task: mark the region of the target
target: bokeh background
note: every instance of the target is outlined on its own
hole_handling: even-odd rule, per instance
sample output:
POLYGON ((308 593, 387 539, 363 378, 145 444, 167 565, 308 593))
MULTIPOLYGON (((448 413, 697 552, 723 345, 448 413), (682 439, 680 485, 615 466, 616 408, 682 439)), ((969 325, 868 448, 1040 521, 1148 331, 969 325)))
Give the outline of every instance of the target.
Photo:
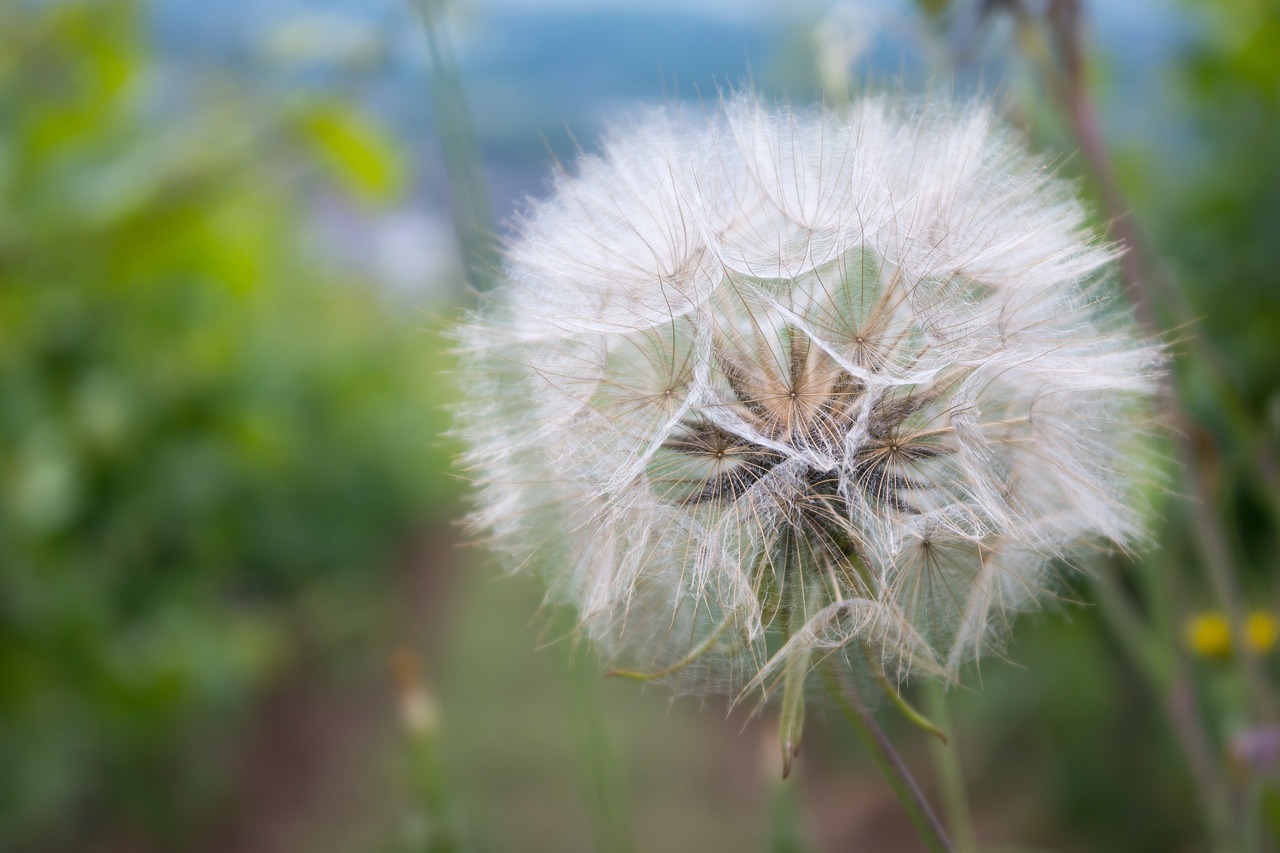
MULTIPOLYGON (((491 214, 499 232, 609 122, 642 103, 703 100, 744 84, 800 103, 869 89, 986 93, 1089 196, 1101 229, 1124 217, 1161 282, 1153 312, 1176 354, 1168 408, 1170 474, 1148 555, 1099 563, 1102 589, 1068 570, 1057 605, 1022 619, 1005 659, 987 660, 950 694, 953 731, 983 849, 1208 850, 1207 814, 1178 722, 1197 718, 1205 747, 1264 850, 1280 824, 1274 708, 1250 702, 1251 677, 1274 683, 1280 410, 1280 6, 1268 0, 738 2, 734 0, 479 0, 426 7, 403 0, 4 0, 0 5, 0 851, 812 851, 921 849, 894 799, 837 718, 812 720, 796 777, 781 784, 772 717, 603 679, 588 650, 571 648, 565 616, 541 610, 537 586, 462 543, 465 479, 451 470, 449 325, 472 300, 467 229, 491 214), (1063 7, 1078 11, 1083 63, 1073 73, 1095 108, 1106 160, 1102 174, 1056 103, 1044 67, 1065 62, 1051 20, 1063 7), (1214 560, 1235 578, 1234 611, 1212 579, 1214 560), (1195 455, 1194 478, 1180 472, 1184 444, 1195 455)), ((930 743, 883 708, 883 722, 932 795, 930 743)))

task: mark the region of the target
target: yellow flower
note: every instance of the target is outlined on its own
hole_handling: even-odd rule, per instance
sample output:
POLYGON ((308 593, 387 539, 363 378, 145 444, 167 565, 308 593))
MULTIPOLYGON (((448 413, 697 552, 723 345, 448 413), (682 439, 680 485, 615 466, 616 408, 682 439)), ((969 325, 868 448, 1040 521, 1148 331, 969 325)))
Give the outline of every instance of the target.
POLYGON ((1265 611, 1255 611, 1246 620, 1244 632, 1244 642, 1249 649, 1256 653, 1265 653, 1273 649, 1280 634, 1276 620, 1273 616, 1265 611))
MULTIPOLYGON (((1233 652, 1230 624, 1221 612, 1210 611, 1193 616, 1186 622, 1185 639, 1190 650, 1197 655, 1208 658, 1226 658, 1233 652)), ((1258 609, 1248 616, 1243 627, 1243 641, 1248 650, 1256 654, 1264 654, 1273 650, 1280 636, 1280 625, 1270 613, 1258 609)))
POLYGON ((1188 619, 1185 630, 1185 639, 1191 651, 1203 657, 1224 658, 1231 653, 1231 634, 1229 624, 1224 616, 1217 612, 1205 612, 1188 619))

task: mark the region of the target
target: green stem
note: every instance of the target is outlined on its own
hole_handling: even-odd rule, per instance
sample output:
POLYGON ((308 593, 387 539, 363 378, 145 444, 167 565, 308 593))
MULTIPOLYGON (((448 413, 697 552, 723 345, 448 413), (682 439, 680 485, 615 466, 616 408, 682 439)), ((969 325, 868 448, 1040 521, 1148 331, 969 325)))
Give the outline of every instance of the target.
POLYGON ((429 733, 410 732, 410 751, 414 786, 426 820, 426 836, 422 847, 427 853, 457 853, 461 848, 451 816, 437 734, 433 731, 429 733))
POLYGON ((467 281, 478 292, 489 290, 498 276, 501 264, 494 218, 490 207, 486 183, 481 166, 479 147, 449 41, 440 22, 440 0, 414 0, 422 21, 427 44, 428 81, 449 182, 453 196, 451 208, 467 281))
MULTIPOLYGON (((932 748, 944 813, 958 853, 971 853, 978 850, 978 846, 958 753, 958 745, 944 741, 934 742, 932 748)), ((954 731, 949 716, 944 686, 940 681, 926 684, 924 691, 930 717, 942 727, 954 731)))
POLYGON ((870 672, 886 697, 909 722, 937 738, 941 744, 945 745, 949 741, 946 733, 930 719, 910 705, 900 693, 895 685, 891 683, 881 668, 880 663, 873 657, 869 648, 864 645, 863 649, 866 656, 870 672))
POLYGON ((849 679, 829 661, 823 668, 828 688, 856 734, 871 755, 931 853, 949 853, 953 849, 941 825, 907 769, 849 679))
POLYGON ((1118 642, 1139 670, 1146 673, 1150 681, 1157 687, 1165 687, 1172 679, 1174 662, 1172 652, 1163 648, 1158 637, 1127 597, 1115 576, 1124 570, 1119 558, 1112 558, 1093 578, 1093 586, 1101 614, 1108 623, 1118 642))
POLYGON ((659 679, 679 671, 692 663, 712 646, 727 627, 729 623, 727 619, 713 629, 706 638, 684 657, 675 663, 663 669, 648 673, 634 670, 614 668, 603 674, 608 678, 623 678, 643 682, 659 679))
POLYGON ((606 726, 602 690, 602 680, 595 666, 575 665, 572 660, 575 644, 566 640, 562 654, 566 687, 566 697, 586 809, 594 837, 594 849, 603 853, 630 853, 634 850, 614 748, 606 726))
POLYGON ((764 849, 770 853, 811 853, 813 846, 809 841, 805 826, 804 816, 795 784, 787 782, 770 773, 767 783, 769 791, 769 815, 767 833, 764 849))
POLYGON ((440 714, 433 695, 425 685, 418 659, 412 651, 403 648, 392 658, 392 668, 398 688, 401 717, 406 739, 409 783, 421 822, 420 835, 413 842, 414 847, 428 853, 456 853, 463 849, 453 816, 442 756, 440 714))
POLYGON ((1095 577, 1094 587, 1101 613, 1134 668, 1145 677, 1152 690, 1162 698, 1166 714, 1195 784, 1207 829, 1217 849, 1229 849, 1231 804, 1227 794, 1229 786, 1214 757, 1214 749, 1207 736, 1207 728, 1196 706, 1193 683, 1186 662, 1178 652, 1175 639, 1168 638, 1169 652, 1163 648, 1157 635, 1127 599, 1111 572, 1120 570, 1115 560, 1095 577))

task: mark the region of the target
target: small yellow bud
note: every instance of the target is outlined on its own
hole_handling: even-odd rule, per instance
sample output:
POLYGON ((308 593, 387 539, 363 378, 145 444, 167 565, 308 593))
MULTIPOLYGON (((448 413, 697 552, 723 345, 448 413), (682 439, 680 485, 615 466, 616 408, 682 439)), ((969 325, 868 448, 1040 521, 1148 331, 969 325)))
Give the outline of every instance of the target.
POLYGON ((392 655, 391 666, 399 692, 401 721, 412 736, 430 738, 436 735, 439 724, 439 712, 434 696, 424 684, 419 657, 409 648, 400 648, 392 655))
POLYGON ((1185 629, 1185 638, 1188 646, 1192 652, 1203 657, 1226 658, 1231 652, 1231 634, 1229 624, 1223 615, 1217 612, 1206 612, 1192 617, 1187 621, 1185 629))
POLYGON ((1271 651, 1275 646, 1280 630, 1274 617, 1265 611, 1255 611, 1246 619, 1244 634, 1244 642, 1251 651, 1261 654, 1271 651))

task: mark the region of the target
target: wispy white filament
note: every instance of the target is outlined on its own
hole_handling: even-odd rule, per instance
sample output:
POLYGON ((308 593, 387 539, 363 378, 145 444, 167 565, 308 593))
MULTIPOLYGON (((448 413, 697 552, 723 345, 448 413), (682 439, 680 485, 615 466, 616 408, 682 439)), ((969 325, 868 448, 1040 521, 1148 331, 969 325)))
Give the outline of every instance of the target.
POLYGON ((984 105, 907 108, 868 98, 843 111, 793 112, 740 95, 696 122, 659 110, 616 132, 530 212, 507 252, 507 282, 465 331, 470 397, 460 424, 479 496, 473 519, 516 570, 534 566, 547 574, 553 598, 576 606, 585 630, 617 664, 695 689, 771 687, 792 655, 835 654, 857 666, 875 661, 898 674, 926 670, 946 677, 1003 635, 1011 614, 1041 597, 1049 565, 1089 544, 1130 544, 1139 534, 1144 425, 1160 356, 1104 294, 1115 253, 1088 231, 1071 188, 1022 151, 984 105))

